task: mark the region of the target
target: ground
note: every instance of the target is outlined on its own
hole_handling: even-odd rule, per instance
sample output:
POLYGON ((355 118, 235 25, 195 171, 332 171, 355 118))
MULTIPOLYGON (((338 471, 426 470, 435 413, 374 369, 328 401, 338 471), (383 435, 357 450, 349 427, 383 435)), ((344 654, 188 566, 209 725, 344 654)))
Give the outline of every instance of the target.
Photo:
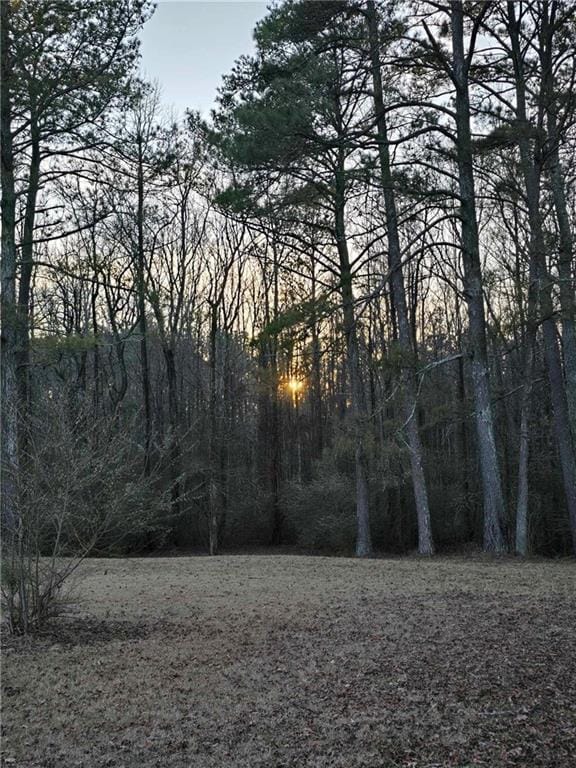
POLYGON ((361 560, 283 555, 87 560, 77 589, 84 601, 40 639, 5 641, 3 668, 3 766, 71 768, 77 766, 265 768, 295 767, 396 768, 543 766, 573 768, 576 764, 576 564, 572 561, 527 561, 449 558, 427 560, 415 558, 361 560))

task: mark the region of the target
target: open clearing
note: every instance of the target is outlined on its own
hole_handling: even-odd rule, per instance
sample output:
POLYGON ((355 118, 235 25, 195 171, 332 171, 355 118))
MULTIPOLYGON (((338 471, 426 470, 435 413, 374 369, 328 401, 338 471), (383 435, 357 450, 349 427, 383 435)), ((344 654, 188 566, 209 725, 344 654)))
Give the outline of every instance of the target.
POLYGON ((532 766, 576 767, 576 567, 573 561, 525 562, 451 558, 367 560, 292 556, 256 555, 242 556, 91 560, 84 565, 79 590, 86 601, 45 636, 33 641, 7 640, 3 666, 3 765, 10 766, 224 767, 337 766, 341 767, 532 766))

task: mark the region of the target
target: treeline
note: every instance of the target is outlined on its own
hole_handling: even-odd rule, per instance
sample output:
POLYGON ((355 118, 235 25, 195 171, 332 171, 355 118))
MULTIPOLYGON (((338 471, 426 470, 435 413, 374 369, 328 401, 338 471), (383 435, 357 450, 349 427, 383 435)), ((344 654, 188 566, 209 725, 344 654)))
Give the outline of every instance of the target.
POLYGON ((256 50, 225 76, 214 113, 207 123, 191 110, 181 122, 165 117, 158 88, 137 78, 138 34, 152 10, 146 0, 24 0, 2 4, 2 521, 15 551, 75 555, 185 547, 211 551, 264 543, 370 554, 374 551, 432 553, 478 543, 488 552, 566 554, 576 548, 576 370, 574 221, 575 18, 571 2, 286 2, 275 5, 255 31, 256 50))

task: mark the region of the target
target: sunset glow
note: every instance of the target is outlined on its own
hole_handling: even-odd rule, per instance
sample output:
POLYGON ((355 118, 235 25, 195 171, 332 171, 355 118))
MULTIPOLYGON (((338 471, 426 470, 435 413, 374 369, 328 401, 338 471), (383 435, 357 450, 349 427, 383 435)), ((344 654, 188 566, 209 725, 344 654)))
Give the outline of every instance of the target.
POLYGON ((294 397, 304 389, 304 383, 302 380, 294 379, 290 379, 287 383, 287 387, 294 397))

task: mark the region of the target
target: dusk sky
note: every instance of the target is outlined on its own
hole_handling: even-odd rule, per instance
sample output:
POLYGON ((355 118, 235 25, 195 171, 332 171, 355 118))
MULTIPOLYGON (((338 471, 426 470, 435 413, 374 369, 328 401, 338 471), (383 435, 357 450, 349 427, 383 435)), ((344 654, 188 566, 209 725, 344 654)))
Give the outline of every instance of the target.
POLYGON ((267 3, 250 0, 160 0, 153 16, 145 26, 142 36, 142 73, 147 79, 159 81, 162 92, 162 102, 167 107, 174 107, 179 113, 188 108, 199 109, 206 117, 213 106, 217 88, 221 82, 222 75, 228 72, 238 57, 253 50, 252 32, 256 22, 265 15, 267 3))

